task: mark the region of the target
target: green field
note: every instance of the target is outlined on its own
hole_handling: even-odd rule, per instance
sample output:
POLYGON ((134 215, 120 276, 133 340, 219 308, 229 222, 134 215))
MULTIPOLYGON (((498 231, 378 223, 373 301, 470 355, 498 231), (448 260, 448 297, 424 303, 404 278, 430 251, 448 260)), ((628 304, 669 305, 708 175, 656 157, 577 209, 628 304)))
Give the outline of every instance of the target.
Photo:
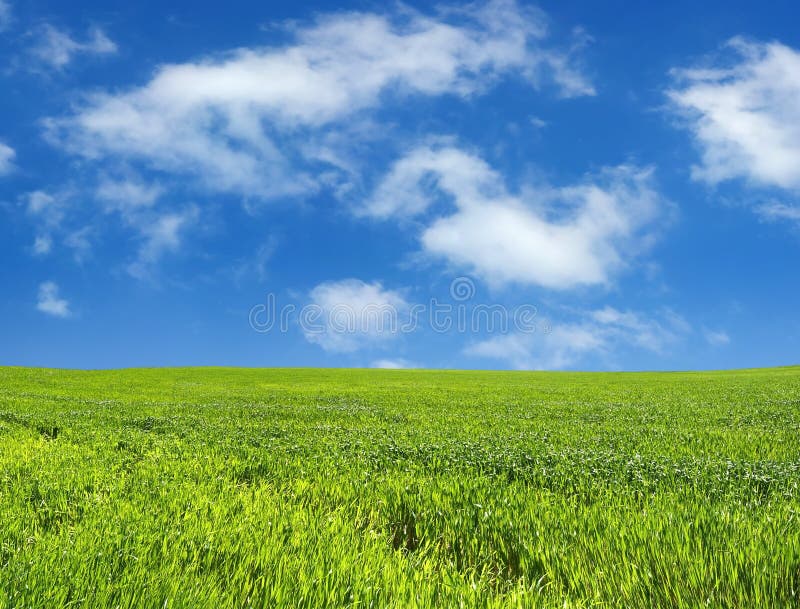
POLYGON ((197 608, 258 607, 800 607, 800 368, 704 373, 544 373, 345 370, 163 369, 86 372, 0 367, 0 607, 176 607, 197 608))

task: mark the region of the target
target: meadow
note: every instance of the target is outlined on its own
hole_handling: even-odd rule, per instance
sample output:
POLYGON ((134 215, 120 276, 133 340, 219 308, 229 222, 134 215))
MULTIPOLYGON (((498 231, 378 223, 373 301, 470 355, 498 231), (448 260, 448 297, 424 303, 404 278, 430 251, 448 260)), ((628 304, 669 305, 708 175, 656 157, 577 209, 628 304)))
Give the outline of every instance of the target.
POLYGON ((800 368, 700 373, 572 373, 199 368, 94 371, 0 368, 0 608, 117 607, 177 608, 290 607, 627 607, 800 607, 800 368))

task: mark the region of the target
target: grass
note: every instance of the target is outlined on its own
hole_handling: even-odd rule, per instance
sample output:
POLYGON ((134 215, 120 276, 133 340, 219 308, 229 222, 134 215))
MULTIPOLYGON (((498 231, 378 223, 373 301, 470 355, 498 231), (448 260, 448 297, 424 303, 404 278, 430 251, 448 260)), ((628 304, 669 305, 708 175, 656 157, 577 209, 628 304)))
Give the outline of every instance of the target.
POLYGON ((89 372, 0 367, 0 608, 109 607, 562 607, 800 607, 800 368, 703 373, 606 374, 333 370, 151 369, 89 372))

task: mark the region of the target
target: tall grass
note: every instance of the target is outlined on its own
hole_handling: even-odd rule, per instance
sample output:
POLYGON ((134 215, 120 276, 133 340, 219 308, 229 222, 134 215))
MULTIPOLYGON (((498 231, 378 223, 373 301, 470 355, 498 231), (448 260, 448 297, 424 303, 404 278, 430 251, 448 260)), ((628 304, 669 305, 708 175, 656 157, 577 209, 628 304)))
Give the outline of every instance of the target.
POLYGON ((572 374, 402 371, 178 369, 87 372, 0 368, 0 607, 271 607, 800 607, 800 369, 674 374, 572 374))

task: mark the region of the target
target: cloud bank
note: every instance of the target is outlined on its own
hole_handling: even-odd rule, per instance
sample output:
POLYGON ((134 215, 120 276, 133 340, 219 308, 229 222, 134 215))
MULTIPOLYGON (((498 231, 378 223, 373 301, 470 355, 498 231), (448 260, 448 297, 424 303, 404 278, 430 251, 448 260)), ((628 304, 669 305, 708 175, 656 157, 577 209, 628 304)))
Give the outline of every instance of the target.
MULTIPOLYGON (((726 45, 732 56, 726 63, 675 70, 676 86, 667 92, 673 106, 683 117, 701 153, 701 163, 693 168, 693 178, 714 185, 735 179, 743 180, 752 187, 778 189, 789 192, 794 199, 800 194, 800 72, 800 51, 777 42, 763 43, 734 38, 726 45)), ((799 205, 762 204, 755 210, 766 219, 796 219, 800 213, 799 205)))
POLYGON ((557 290, 607 284, 613 276, 627 265, 627 258, 647 248, 655 222, 669 205, 654 189, 652 170, 626 166, 605 169, 600 175, 571 186, 539 188, 520 194, 510 192, 501 175, 476 155, 451 146, 438 147, 424 146, 413 150, 394 164, 359 213, 379 219, 398 218, 419 218, 423 226, 419 238, 424 253, 478 276, 494 286, 514 283, 535 285, 557 290), (452 204, 445 213, 426 213, 443 199, 452 204))
POLYGON ((399 336, 399 329, 396 325, 398 318, 410 306, 400 292, 384 288, 379 282, 367 283, 357 279, 346 279, 339 281, 324 282, 313 288, 309 295, 312 307, 305 309, 311 314, 300 321, 305 337, 308 341, 319 345, 327 351, 345 353, 368 347, 385 345, 399 336))

